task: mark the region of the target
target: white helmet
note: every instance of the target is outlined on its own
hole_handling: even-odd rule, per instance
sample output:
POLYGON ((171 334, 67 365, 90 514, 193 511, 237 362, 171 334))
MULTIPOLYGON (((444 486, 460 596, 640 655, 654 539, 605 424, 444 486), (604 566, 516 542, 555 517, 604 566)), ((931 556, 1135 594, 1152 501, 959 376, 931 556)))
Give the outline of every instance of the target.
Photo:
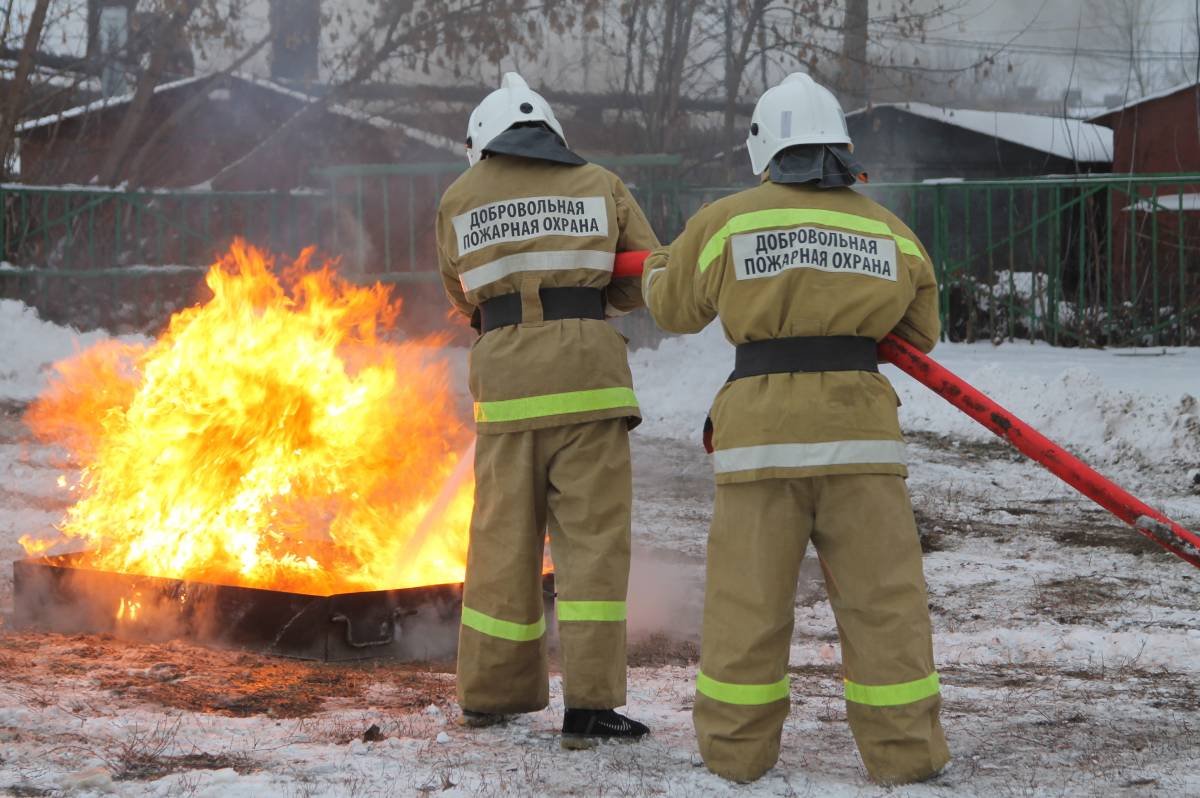
POLYGON ((778 85, 764 92, 754 109, 747 147, 755 174, 762 174, 776 154, 789 147, 802 144, 851 144, 844 114, 839 102, 829 90, 818 84, 808 74, 796 72, 789 75, 778 85))
POLYGON ((515 72, 507 72, 503 77, 500 88, 492 92, 478 105, 469 118, 467 137, 467 156, 470 164, 474 165, 482 156, 484 148, 497 136, 516 124, 523 122, 543 122, 565 142, 563 131, 550 106, 540 94, 531 90, 523 78, 515 72))

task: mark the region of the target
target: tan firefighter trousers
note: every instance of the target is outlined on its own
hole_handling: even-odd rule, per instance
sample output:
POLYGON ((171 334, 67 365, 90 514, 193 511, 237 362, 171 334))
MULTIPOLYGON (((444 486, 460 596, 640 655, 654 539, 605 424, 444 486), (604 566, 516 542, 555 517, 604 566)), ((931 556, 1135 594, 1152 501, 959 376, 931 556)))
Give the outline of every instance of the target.
POLYGON ((708 548, 701 663, 694 714, 700 752, 710 770, 735 782, 755 780, 777 763, 782 727, 789 710, 788 664, 799 567, 810 537, 818 551, 841 640, 848 720, 869 775, 879 783, 903 783, 931 776, 950 759, 938 716, 940 703, 918 536, 904 479, 893 475, 839 475, 789 479, 776 479, 718 486, 708 548))
POLYGON ((478 436, 475 463, 476 493, 470 536, 457 669, 457 696, 462 709, 491 713, 533 712, 548 705, 548 677, 541 577, 545 531, 549 529, 558 598, 556 604, 566 707, 611 710, 626 701, 626 599, 630 558, 632 483, 627 420, 621 418, 527 431, 478 436))

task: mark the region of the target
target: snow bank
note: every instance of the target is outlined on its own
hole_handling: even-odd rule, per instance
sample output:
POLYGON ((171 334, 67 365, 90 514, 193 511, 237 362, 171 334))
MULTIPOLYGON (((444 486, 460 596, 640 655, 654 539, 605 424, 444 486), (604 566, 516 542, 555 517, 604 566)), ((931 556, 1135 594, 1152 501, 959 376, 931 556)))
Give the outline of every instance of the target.
MULTIPOLYGON (((1053 440, 1095 464, 1130 470, 1149 467, 1162 468, 1200 464, 1200 349, 1096 350, 1057 349, 1043 344, 1016 343, 997 347, 990 344, 951 344, 937 347, 934 357, 1053 440)), ((993 439, 992 434, 893 366, 884 369, 902 399, 901 420, 905 429, 980 441, 993 439)))
POLYGON ((663 340, 656 349, 639 349, 631 353, 630 362, 643 419, 638 433, 693 442, 699 442, 704 421, 713 398, 732 370, 734 362, 734 349, 725 339, 719 323, 712 323, 698 335, 674 337, 663 340))
MULTIPOLYGON (((1198 465, 1200 457, 1200 349, 1085 350, 1056 348, 1045 344, 1016 343, 1000 345, 980 344, 940 344, 933 354, 936 359, 1050 437, 1095 464, 1132 468, 1198 465)), ((645 420, 640 433, 695 442, 712 399, 732 368, 733 352, 716 322, 697 335, 667 339, 656 349, 635 350, 630 359, 645 420)), ((882 367, 901 397, 901 424, 907 432, 922 432, 980 441, 993 440, 992 434, 893 366, 882 367)))
MULTIPOLYGON (((941 344, 934 353, 935 358, 1056 441, 1098 466, 1195 468, 1200 461, 1200 349, 1088 350, 1054 348, 1045 344, 1014 343, 997 346, 981 344, 941 344)), ((655 349, 638 349, 629 356, 644 417, 640 434, 696 442, 712 400, 733 367, 733 348, 726 342, 718 322, 696 335, 668 338, 655 349)), ((51 364, 110 336, 102 331, 84 333, 41 320, 33 309, 15 300, 0 300, 0 400, 30 401, 42 390, 51 364)), ((884 373, 892 380, 902 400, 901 421, 905 430, 979 441, 992 440, 992 434, 893 367, 884 366, 884 373)), ((150 342, 143 336, 123 336, 124 341, 150 342)))
MULTIPOLYGON (((0 300, 0 400, 17 401, 29 401, 35 398, 44 388, 51 364, 112 336, 103 331, 82 333, 72 328, 60 326, 40 319, 35 310, 16 300, 0 300)), ((121 336, 122 341, 149 343, 150 339, 140 336, 121 336)))

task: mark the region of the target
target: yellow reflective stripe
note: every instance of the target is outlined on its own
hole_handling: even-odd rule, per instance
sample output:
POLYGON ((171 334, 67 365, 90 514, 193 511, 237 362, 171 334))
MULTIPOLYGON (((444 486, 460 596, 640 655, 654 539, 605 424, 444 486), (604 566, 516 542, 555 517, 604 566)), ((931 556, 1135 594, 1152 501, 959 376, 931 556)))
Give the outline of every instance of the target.
POLYGON ((555 603, 558 621, 626 621, 626 601, 573 601, 559 600, 555 603))
POLYGON ((532 641, 541 638, 545 631, 546 626, 544 616, 534 623, 530 624, 524 624, 501 620, 487 615, 463 605, 461 621, 463 625, 490 636, 513 641, 522 642, 532 641))
POLYGON ((770 209, 740 214, 733 217, 707 241, 700 253, 698 261, 699 271, 704 272, 721 253, 730 236, 761 229, 813 223, 863 233, 889 237, 895 241, 901 252, 924 259, 919 245, 912 239, 896 234, 884 221, 836 211, 796 208, 792 209, 770 209))
POLYGON ((552 415, 559 415, 626 407, 637 407, 636 395, 631 388, 616 387, 551 394, 516 399, 474 403, 475 421, 480 422, 494 422, 513 421, 552 415))
POLYGON ((777 682, 769 684, 736 684, 718 681, 699 671, 697 678, 697 691, 701 694, 724 703, 740 705, 760 705, 770 703, 788 698, 790 693, 789 680, 785 677, 777 682))
POLYGON ((909 682, 886 685, 864 685, 845 679, 845 700, 860 704, 881 707, 909 704, 939 694, 939 675, 935 672, 923 678, 909 682))

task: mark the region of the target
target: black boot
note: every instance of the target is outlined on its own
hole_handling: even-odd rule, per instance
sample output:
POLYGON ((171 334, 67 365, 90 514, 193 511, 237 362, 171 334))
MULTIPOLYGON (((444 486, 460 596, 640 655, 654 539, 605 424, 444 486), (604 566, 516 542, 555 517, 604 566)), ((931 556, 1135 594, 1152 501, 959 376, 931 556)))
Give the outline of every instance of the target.
POLYGON ((580 750, 593 747, 603 740, 627 742, 637 741, 649 732, 648 727, 611 710, 569 709, 565 711, 562 733, 562 747, 571 750, 580 750))

